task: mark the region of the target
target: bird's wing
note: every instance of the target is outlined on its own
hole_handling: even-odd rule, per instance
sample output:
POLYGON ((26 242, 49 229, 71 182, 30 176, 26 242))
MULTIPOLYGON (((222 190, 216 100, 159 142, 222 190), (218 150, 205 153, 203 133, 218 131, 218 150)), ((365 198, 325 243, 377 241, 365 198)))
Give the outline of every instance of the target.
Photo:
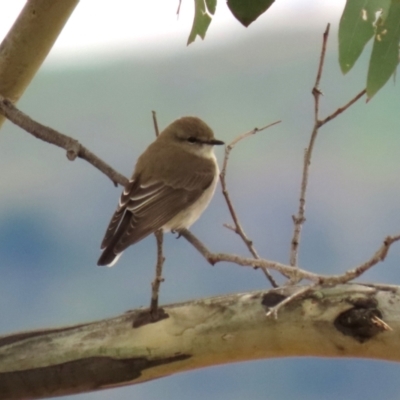
POLYGON ((111 220, 101 246, 102 250, 111 244, 114 253, 119 253, 126 249, 128 246, 137 242, 145 237, 149 234, 159 229, 173 218, 182 210, 194 203, 210 185, 215 177, 213 171, 198 171, 187 175, 186 177, 178 182, 173 182, 169 185, 162 181, 150 181, 142 183, 139 175, 129 182, 122 193, 118 207, 111 220), (125 223, 121 224, 124 219, 125 223))
POLYGON ((121 195, 118 206, 110 221, 106 231, 105 235, 101 244, 101 249, 105 248, 109 245, 113 238, 123 218, 126 208, 126 204, 129 199, 129 193, 135 190, 135 188, 138 184, 138 180, 132 178, 125 187, 121 195))

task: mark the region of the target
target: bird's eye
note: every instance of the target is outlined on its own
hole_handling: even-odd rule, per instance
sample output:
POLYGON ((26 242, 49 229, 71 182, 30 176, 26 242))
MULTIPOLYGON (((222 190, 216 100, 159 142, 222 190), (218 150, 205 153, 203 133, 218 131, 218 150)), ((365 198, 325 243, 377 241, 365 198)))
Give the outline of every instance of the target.
POLYGON ((195 137, 190 137, 186 140, 190 143, 195 143, 197 141, 195 137))

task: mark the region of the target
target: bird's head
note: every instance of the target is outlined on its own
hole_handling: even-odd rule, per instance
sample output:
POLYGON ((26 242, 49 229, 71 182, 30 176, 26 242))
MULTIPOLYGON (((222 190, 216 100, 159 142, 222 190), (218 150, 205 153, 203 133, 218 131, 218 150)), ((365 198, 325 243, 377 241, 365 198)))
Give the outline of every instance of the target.
POLYGON ((214 145, 223 145, 224 142, 216 139, 212 130, 204 121, 196 117, 182 117, 169 125, 160 135, 160 139, 166 139, 170 142, 192 153, 199 155, 207 156, 211 155, 212 151, 214 145))

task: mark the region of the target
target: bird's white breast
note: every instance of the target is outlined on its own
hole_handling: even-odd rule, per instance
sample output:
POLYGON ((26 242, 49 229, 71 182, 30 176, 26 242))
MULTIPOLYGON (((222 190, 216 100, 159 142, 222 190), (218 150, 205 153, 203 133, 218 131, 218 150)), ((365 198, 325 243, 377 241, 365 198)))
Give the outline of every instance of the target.
POLYGON ((218 181, 219 173, 219 169, 215 155, 212 151, 209 156, 215 164, 216 172, 213 180, 211 184, 203 193, 197 201, 190 206, 180 212, 166 224, 163 227, 163 231, 166 232, 177 230, 184 228, 189 228, 200 216, 206 208, 210 202, 214 194, 215 190, 218 181))

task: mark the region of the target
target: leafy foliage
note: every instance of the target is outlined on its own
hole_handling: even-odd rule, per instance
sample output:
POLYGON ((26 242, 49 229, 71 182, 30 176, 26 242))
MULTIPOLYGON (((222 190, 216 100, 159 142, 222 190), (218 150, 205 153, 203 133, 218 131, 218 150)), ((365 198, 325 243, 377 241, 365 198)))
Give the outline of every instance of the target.
POLYGON ((399 62, 400 19, 400 1, 394 1, 391 5, 388 15, 383 24, 378 26, 376 33, 371 57, 369 67, 367 79, 367 95, 370 98, 379 91, 396 71, 397 66, 399 62))
POLYGON ((198 35, 203 39, 204 39, 207 30, 211 22, 211 17, 209 14, 213 15, 215 13, 216 5, 216 0, 195 0, 195 15, 194 20, 187 44, 189 45, 191 43, 195 40, 198 35))
POLYGON ((348 0, 341 19, 339 29, 339 62, 342 72, 346 73, 352 68, 370 39, 374 37, 373 49, 370 60, 367 81, 367 94, 369 98, 373 97, 384 85, 395 72, 399 61, 400 19, 400 0, 348 0))
POLYGON ((228 0, 227 4, 232 13, 238 21, 242 23, 246 28, 253 22, 262 14, 273 4, 274 0, 228 0))
MULTIPOLYGON (((227 5, 237 20, 247 27, 253 22, 271 6, 274 0, 228 0, 227 5)), ((191 32, 189 36, 187 44, 190 44, 199 36, 204 39, 208 28, 212 19, 211 15, 215 14, 217 0, 195 0, 195 14, 191 32)))
MULTIPOLYGON (((371 98, 385 85, 391 76, 395 74, 399 59, 400 25, 400 0, 347 0, 339 25, 339 62, 342 72, 345 74, 351 70, 362 53, 367 43, 373 38, 373 47, 369 65, 366 83, 367 97, 371 98)), ((227 4, 234 17, 242 24, 247 27, 274 4, 274 0, 227 0, 227 4)), ((195 16, 191 32, 187 44, 191 43, 199 36, 204 39, 214 13, 215 13, 217 0, 195 0, 195 16)))

